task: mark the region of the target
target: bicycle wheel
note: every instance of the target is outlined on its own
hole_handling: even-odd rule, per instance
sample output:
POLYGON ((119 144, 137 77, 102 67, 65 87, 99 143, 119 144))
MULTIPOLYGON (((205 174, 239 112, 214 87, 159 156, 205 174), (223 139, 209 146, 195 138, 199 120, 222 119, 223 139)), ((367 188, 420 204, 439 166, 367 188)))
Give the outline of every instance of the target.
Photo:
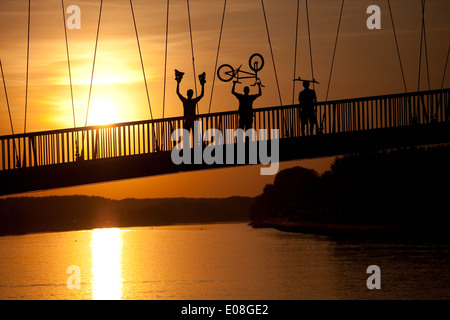
POLYGON ((217 75, 220 80, 224 82, 228 82, 232 80, 233 79, 235 75, 235 71, 231 65, 227 64, 222 64, 217 71, 217 75))
POLYGON ((264 64, 264 60, 261 54, 255 53, 250 57, 249 62, 250 69, 256 72, 260 71, 263 68, 264 64))

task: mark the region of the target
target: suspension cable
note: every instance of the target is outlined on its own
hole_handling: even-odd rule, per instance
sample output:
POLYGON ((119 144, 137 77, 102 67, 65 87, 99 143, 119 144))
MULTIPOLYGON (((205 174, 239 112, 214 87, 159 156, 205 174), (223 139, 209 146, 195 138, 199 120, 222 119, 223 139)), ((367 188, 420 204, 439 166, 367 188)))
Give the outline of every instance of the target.
POLYGON ((170 0, 167 0, 166 20, 166 25, 165 44, 165 58, 164 73, 164 77, 163 96, 163 108, 162 117, 164 120, 165 112, 166 90, 167 74, 167 70, 168 50, 168 40, 169 20, 169 14, 170 0))
MULTIPOLYGON (((4 89, 7 106, 9 117, 12 134, 13 136, 15 135, 14 130, 12 119, 7 91, 5 78, 1 60, 0 58, 0 68, 2 76, 4 89)), ((16 146, 15 139, 13 139, 13 145, 14 153, 16 157, 17 161, 17 163, 21 163, 19 161, 19 155, 18 157, 16 146)))
POLYGON ((429 91, 431 89, 430 82, 429 72, 428 55, 427 43, 426 39, 425 18, 425 0, 421 0, 422 10, 422 16, 421 35, 420 46, 419 57, 419 61, 418 68, 419 66, 418 75, 418 83, 417 90, 418 92, 420 88, 421 72, 421 68, 422 54, 423 46, 425 46, 424 51, 425 49, 425 58, 427 74, 428 86, 429 91))
POLYGON ((211 91, 211 95, 209 105, 209 109, 208 113, 212 112, 211 111, 212 102, 214 89, 215 82, 218 62, 219 54, 220 50, 221 42, 222 35, 224 22, 226 10, 227 0, 224 0, 224 4, 222 16, 221 25, 219 35, 218 45, 216 58, 214 71, 213 75, 213 81, 211 91))
MULTIPOLYGON (((296 23, 295 39, 294 52, 294 56, 293 75, 293 79, 297 78, 296 77, 297 61, 298 38, 298 34, 299 18, 299 12, 300 0, 297 0, 296 23)), ((292 103, 293 106, 295 102, 295 97, 296 81, 293 81, 292 103)))
MULTIPOLYGON (((98 22, 97 29, 97 30, 94 53, 92 70, 91 75, 90 85, 88 98, 87 109, 86 113, 85 126, 87 126, 88 117, 90 104, 91 96, 93 81, 95 65, 97 50, 99 34, 101 18, 102 10, 103 0, 101 0, 100 5, 98 22)), ((83 141, 84 139, 84 130, 83 132, 83 141)))
POLYGON ((431 90, 430 76, 429 71, 428 52, 427 39, 426 32, 425 21, 424 23, 424 38, 425 52, 425 56, 426 68, 427 74, 428 90, 431 90))
POLYGON ((337 30, 334 47, 333 51, 332 60, 331 64, 330 71, 327 88, 325 101, 328 101, 329 88, 330 88, 331 81, 333 68, 334 64, 335 56, 338 40, 339 33, 340 29, 341 21, 343 10, 344 4, 344 0, 342 0, 341 8, 340 13, 337 29, 337 30))
POLYGON ((450 52, 450 46, 449 44, 447 55, 445 64, 444 69, 443 75, 441 83, 441 89, 440 87, 441 91, 443 89, 446 73, 448 63, 450 52))
MULTIPOLYGON (((310 60, 310 64, 311 72, 313 80, 314 80, 314 76, 313 61, 312 49, 311 40, 310 26, 309 17, 308 1, 306 0, 305 1, 306 10, 307 26, 308 36, 309 42, 310 60)), ((313 81, 313 90, 315 87, 315 85, 313 81)))
POLYGON ((417 91, 419 91, 420 87, 421 69, 422 51, 423 44, 422 46, 423 38, 423 21, 424 23, 423 14, 424 13, 423 10, 424 10, 423 1, 421 0, 422 4, 422 17, 421 34, 419 50, 419 54, 418 69, 418 76, 417 91))
POLYGON ((28 3, 28 25, 27 46, 27 56, 26 75, 25 104, 24 126, 24 133, 26 133, 27 123, 27 117, 28 97, 28 91, 29 71, 29 57, 30 37, 30 32, 31 12, 31 0, 29 0, 28 3))
MULTIPOLYGON (((189 0, 187 0, 187 8, 188 16, 189 28, 190 40, 191 50, 192 60, 193 70, 194 84, 195 94, 197 98, 197 90, 196 77, 195 62, 194 51, 193 40, 192 29, 191 20, 190 7, 189 0)), ((197 104, 197 114, 199 114, 199 110, 198 103, 197 104)))
POLYGON ((153 119, 152 108, 151 106, 149 92, 146 78, 143 60, 140 44, 135 16, 133 7, 132 2, 132 0, 130 0, 130 4, 132 15, 135 31, 138 48, 140 57, 142 71, 143 73, 144 82, 146 90, 147 100, 152 121, 153 119))
POLYGON ((70 84, 71 101, 72 105, 73 117, 74 128, 76 128, 76 120, 74 103, 73 88, 71 72, 70 60, 69 51, 68 40, 66 22, 65 13, 64 0, 61 0, 62 10, 62 15, 64 27, 65 37, 66 51, 68 67, 69 80, 70 84))
POLYGON ((391 5, 390 4, 390 0, 387 0, 390 14, 391 22, 392 24, 394 37, 396 45, 397 53, 398 58, 401 71, 401 72, 405 93, 407 93, 407 89, 406 82, 403 69, 400 53, 399 48, 398 42, 395 29, 394 21, 392 13, 391 5))
POLYGON ((261 0, 262 9, 264 18, 265 24, 268 40, 269 45, 270 49, 273 66, 274 70, 275 78, 277 86, 278 94, 281 107, 282 106, 283 106, 282 100, 279 83, 277 73, 274 56, 272 47, 270 34, 269 31, 268 23, 265 9, 264 2, 265 1, 261 0))
POLYGON ((0 58, 0 68, 2 76, 4 89, 5 93, 6 103, 7 101, 7 106, 9 117, 12 134, 14 135, 14 131, 12 119, 9 102, 6 85, 5 76, 4 78, 4 73, 1 60, 0 58))

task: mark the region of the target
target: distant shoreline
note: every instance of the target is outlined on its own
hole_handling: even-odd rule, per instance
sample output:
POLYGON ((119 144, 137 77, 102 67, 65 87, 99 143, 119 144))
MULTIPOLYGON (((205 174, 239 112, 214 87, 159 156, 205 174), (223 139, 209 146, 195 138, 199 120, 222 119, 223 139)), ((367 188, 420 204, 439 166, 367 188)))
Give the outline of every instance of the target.
POLYGON ((29 234, 52 232, 61 232, 89 230, 101 228, 161 227, 166 226, 205 224, 222 223, 249 222, 249 208, 254 198, 246 197, 234 197, 219 199, 168 198, 164 199, 133 199, 115 200, 98 197, 78 196, 57 196, 53 197, 27 197, 0 199, 0 236, 24 235, 29 234))
POLYGON ((423 230, 419 230, 419 226, 404 226, 384 224, 345 223, 341 223, 321 221, 304 221, 288 218, 278 217, 256 222, 254 221, 249 224, 255 229, 266 228, 272 228, 281 231, 286 232, 308 234, 315 234, 336 237, 346 237, 363 239, 382 240, 404 240, 408 241, 413 240, 439 242, 450 242, 450 233, 442 226, 438 226, 434 229, 429 227, 423 230))

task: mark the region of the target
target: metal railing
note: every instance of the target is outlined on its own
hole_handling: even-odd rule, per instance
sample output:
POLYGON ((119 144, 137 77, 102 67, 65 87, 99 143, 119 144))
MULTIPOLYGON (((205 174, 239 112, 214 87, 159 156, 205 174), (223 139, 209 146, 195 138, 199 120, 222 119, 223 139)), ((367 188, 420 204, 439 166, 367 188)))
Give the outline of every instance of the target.
MULTIPOLYGON (((183 117, 175 117, 158 120, 148 120, 101 126, 94 126, 11 135, 0 136, 0 170, 9 170, 21 168, 61 164, 117 157, 142 155, 160 151, 171 151, 174 145, 171 136, 174 130, 183 128, 183 117)), ((314 133, 329 134, 376 129, 450 121, 450 89, 438 90, 350 99, 321 102, 317 103, 318 130, 314 133)), ((271 129, 279 130, 276 139, 302 137, 302 124, 300 120, 300 110, 298 105, 285 106, 254 109, 254 119, 253 126, 255 130, 266 129, 269 134, 268 138, 274 138, 270 135, 271 129)), ((239 123, 239 116, 237 111, 198 115, 196 119, 202 123, 202 135, 209 129, 219 129, 225 138, 227 129, 237 130, 239 123)), ((305 134, 309 135, 306 127, 305 134)))

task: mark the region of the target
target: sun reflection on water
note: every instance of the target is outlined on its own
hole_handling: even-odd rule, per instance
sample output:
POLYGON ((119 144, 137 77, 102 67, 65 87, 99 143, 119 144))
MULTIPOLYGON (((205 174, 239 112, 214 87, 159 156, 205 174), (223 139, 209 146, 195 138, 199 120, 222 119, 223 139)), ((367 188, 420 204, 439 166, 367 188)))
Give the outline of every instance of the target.
POLYGON ((92 233, 92 243, 91 241, 92 254, 93 294, 93 300, 118 300, 122 299, 122 275, 121 258, 122 246, 121 231, 116 228, 109 228, 105 229, 95 229, 92 233))

